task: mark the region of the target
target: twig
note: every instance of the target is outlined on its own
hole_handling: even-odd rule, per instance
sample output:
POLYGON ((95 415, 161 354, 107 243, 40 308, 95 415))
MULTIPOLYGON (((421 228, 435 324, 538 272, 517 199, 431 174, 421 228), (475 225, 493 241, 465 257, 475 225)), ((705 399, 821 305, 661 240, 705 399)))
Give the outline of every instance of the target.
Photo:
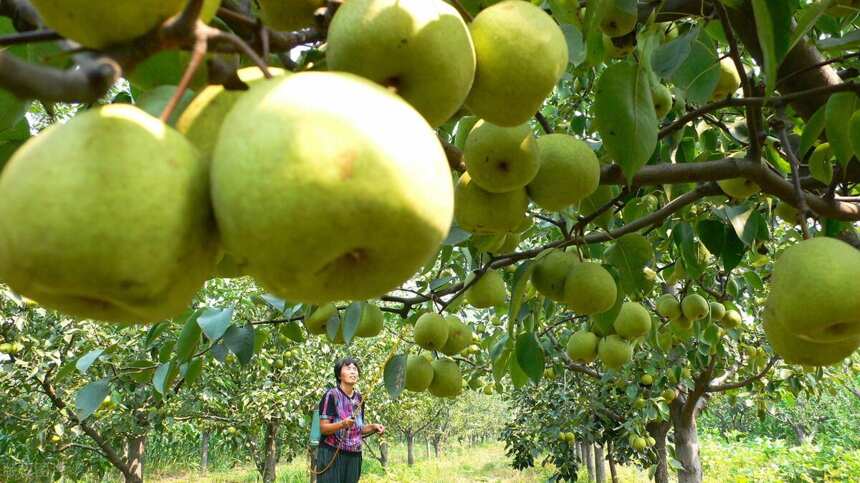
POLYGON ((206 37, 203 33, 198 32, 191 58, 177 89, 163 110, 160 117, 161 121, 167 124, 174 111, 184 95, 205 57, 207 49, 207 42, 206 37))
POLYGON ((799 213, 799 219, 804 240, 810 237, 807 221, 807 217, 810 210, 806 202, 806 198, 801 187, 799 171, 799 161, 796 156, 788 138, 786 121, 784 117, 784 109, 779 109, 778 116, 774 121, 774 126, 778 132, 783 149, 787 156, 791 166, 792 178, 795 196, 795 200, 799 213))
POLYGON ((546 134, 552 134, 553 131, 548 121, 545 117, 541 112, 537 112, 534 117, 539 123, 546 134))

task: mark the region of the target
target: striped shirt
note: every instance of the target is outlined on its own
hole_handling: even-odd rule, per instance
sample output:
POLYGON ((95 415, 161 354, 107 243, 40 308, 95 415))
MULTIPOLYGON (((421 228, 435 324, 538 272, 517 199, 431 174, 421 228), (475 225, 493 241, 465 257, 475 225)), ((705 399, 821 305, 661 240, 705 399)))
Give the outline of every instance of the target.
MULTIPOLYGON (((354 407, 360 403, 362 396, 357 390, 353 390, 353 396, 349 397, 339 386, 328 390, 320 402, 319 408, 320 420, 334 423, 351 417, 354 407)), ((364 425, 364 405, 355 417, 355 423, 352 427, 339 430, 323 439, 322 443, 334 448, 339 448, 343 451, 352 452, 361 452, 362 448, 361 431, 364 425)))

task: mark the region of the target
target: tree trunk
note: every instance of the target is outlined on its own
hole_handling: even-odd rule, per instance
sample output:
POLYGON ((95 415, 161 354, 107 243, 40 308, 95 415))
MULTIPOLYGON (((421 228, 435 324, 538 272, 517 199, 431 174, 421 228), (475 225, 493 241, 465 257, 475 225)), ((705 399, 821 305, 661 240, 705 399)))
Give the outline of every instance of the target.
POLYGON ((143 469, 146 441, 146 434, 130 437, 127 441, 127 465, 129 470, 125 477, 125 483, 143 483, 143 469))
POLYGON ((209 445, 211 432, 207 430, 201 432, 201 450, 200 471, 204 473, 208 471, 209 453, 209 445))
POLYGON ((802 445, 810 441, 811 439, 807 433, 804 425, 797 423, 792 423, 791 426, 795 434, 798 444, 798 445, 802 445))
POLYGON ((603 449, 600 445, 594 444, 594 455, 595 475, 595 479, 597 483, 605 483, 605 474, 604 453, 603 449))
POLYGON ((611 479, 612 483, 619 483, 618 477, 617 470, 614 458, 612 454, 612 447, 610 444, 607 448, 607 457, 610 471, 611 479))
POLYGON ((383 441, 379 443, 380 455, 380 463, 383 468, 387 466, 389 450, 387 442, 383 441))
MULTIPOLYGON (((318 471, 320 469, 315 467, 317 448, 309 445, 308 450, 308 467, 318 471)), ((316 483, 317 479, 317 475, 314 471, 310 471, 310 483, 316 483)))
MULTIPOLYGON (((667 451, 666 444, 666 437, 670 427, 670 423, 666 421, 662 422, 653 421, 647 424, 646 428, 650 436, 656 441, 654 449, 657 455, 657 464, 654 476, 656 483, 669 483, 667 451)), ((612 459, 610 463, 612 466, 612 459)))
POLYGON ((441 438, 436 437, 438 438, 434 438, 433 443, 434 453, 436 458, 439 458, 440 454, 440 452, 441 438))
POLYGON ((407 453, 407 462, 409 466, 413 466, 415 461, 414 456, 414 434, 410 431, 406 433, 407 453))
POLYGON ((426 459, 430 459, 430 441, 429 437, 425 437, 425 443, 426 459))
POLYGON ((594 475, 595 475, 594 468, 593 448, 591 443, 585 443, 584 446, 585 463, 588 477, 588 481, 592 482, 595 480, 594 475))
POLYGON ((702 483, 703 476, 699 453, 695 410, 684 410, 689 403, 685 404, 676 399, 671 406, 671 412, 673 424, 676 456, 682 467, 678 472, 678 483, 702 483))
POLYGON ((262 475, 264 483, 274 483, 276 476, 277 452, 277 433, 279 424, 277 419, 266 422, 266 428, 264 454, 264 461, 262 475))

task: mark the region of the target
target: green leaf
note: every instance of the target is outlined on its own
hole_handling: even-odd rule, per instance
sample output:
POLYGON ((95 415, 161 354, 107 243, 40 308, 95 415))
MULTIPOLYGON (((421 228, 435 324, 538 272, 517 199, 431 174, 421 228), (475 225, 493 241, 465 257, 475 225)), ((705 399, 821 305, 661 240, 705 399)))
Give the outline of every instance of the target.
POLYGON ((232 326, 224 335, 224 343, 229 350, 235 354, 242 365, 246 365, 253 358, 254 350, 255 336, 253 326, 247 325, 243 327, 232 326))
POLYGON ((757 225, 759 218, 754 216, 755 210, 751 207, 743 205, 729 207, 725 209, 725 213, 739 239, 746 245, 751 245, 755 239, 759 229, 757 225))
POLYGON ((519 265, 514 273, 511 292, 511 299, 508 314, 509 320, 514 320, 519 313, 531 274, 534 268, 534 265, 531 260, 527 260, 519 265))
POLYGON ((689 102, 696 104, 703 104, 712 96, 720 76, 720 72, 717 54, 712 41, 702 31, 697 39, 691 42, 691 51, 684 61, 675 71, 671 78, 672 83, 682 91, 689 102))
POLYGON ((178 374, 178 366, 173 363, 171 360, 170 362, 164 363, 158 366, 154 373, 152 382, 154 387, 158 393, 165 395, 178 374))
POLYGON ((691 225, 687 223, 680 223, 673 228, 672 233, 672 240, 679 249, 687 274, 693 279, 697 279, 702 273, 704 269, 698 258, 698 247, 694 235, 693 229, 691 225))
POLYGON ((75 397, 75 401, 77 416, 81 421, 85 420, 97 410, 104 400, 110 391, 110 384, 108 379, 103 379, 89 383, 78 391, 75 397))
POLYGON ((788 44, 787 51, 791 51, 796 45, 815 25, 818 20, 836 0, 820 0, 802 9, 801 13, 797 17, 797 21, 795 26, 791 32, 788 44))
POLYGON ((287 337, 292 340, 299 343, 304 342, 305 338, 304 331, 299 323, 295 321, 291 321, 281 325, 280 332, 287 337))
POLYGON ((343 322, 343 336, 346 343, 349 344, 352 340, 357 330, 361 317, 363 306, 366 304, 363 302, 353 302, 346 308, 345 315, 343 322))
POLYGON ((628 294, 634 294, 648 287, 648 283, 643 270, 654 257, 653 249, 649 241, 639 233, 631 233, 622 236, 607 250, 604 256, 605 260, 618 270, 622 290, 628 294))
POLYGON ((726 230, 727 226, 722 222, 718 220, 701 220, 696 225, 696 231, 701 241, 710 252, 716 256, 722 253, 726 242, 726 230))
POLYGON ((385 365, 383 378, 385 387, 392 400, 396 400, 402 392, 405 386, 406 365, 407 355, 401 354, 390 359, 385 365))
POLYGON ((515 388, 520 388, 524 386, 528 381, 529 377, 523 370, 519 365, 516 356, 509 358, 509 370, 512 382, 515 388))
POLYGON ((511 339, 507 333, 503 333, 503 334, 491 349, 490 354, 492 362, 493 373, 495 381, 500 381, 508 371, 510 355, 511 355, 511 339))
MULTIPOLYGON (((582 33, 575 25, 568 23, 563 23, 559 25, 565 37, 568 49, 568 54, 569 62, 575 66, 578 66, 585 61, 587 52, 585 46, 582 33)), ((550 0, 554 2, 558 0, 550 0)))
POLYGON ((168 322, 164 321, 163 322, 159 322, 150 327, 144 340, 144 346, 148 348, 152 347, 158 338, 169 326, 168 322))
POLYGON ((766 95, 771 95, 775 88, 777 78, 778 68, 787 53, 791 34, 792 10, 787 2, 767 0, 751 0, 756 26, 756 31, 762 52, 766 85, 766 95))
POLYGON ((816 42, 817 47, 822 50, 844 50, 856 48, 860 45, 860 30, 854 30, 849 33, 845 34, 840 37, 825 38, 816 42))
POLYGON ((338 310, 334 315, 330 317, 326 323, 326 332, 328 337, 330 341, 337 341, 337 336, 340 331, 342 321, 338 310))
POLYGON ((532 381, 536 383, 540 381, 545 367, 545 359, 544 352, 534 332, 524 332, 518 336, 516 343, 516 357, 518 366, 525 372, 532 381))
POLYGON ((185 386, 193 385, 201 376, 203 367, 203 357, 196 357, 181 366, 180 372, 185 382, 185 386))
POLYGON ((597 83, 596 95, 594 104, 595 120, 606 150, 622 169, 629 184, 638 170, 649 160, 657 145, 658 125, 646 70, 639 65, 631 62, 622 62, 609 66, 602 74, 597 83))
POLYGON ((144 384, 151 381, 154 371, 152 367, 152 361, 142 360, 134 360, 126 364, 123 375, 140 384, 144 384))
POLYGON ((260 296, 266 303, 280 312, 283 313, 287 305, 286 301, 270 293, 266 293, 260 296))
POLYGON ((188 310, 180 320, 185 320, 185 323, 174 348, 175 354, 175 360, 179 363, 185 362, 192 357, 200 342, 202 330, 197 320, 202 311, 203 310, 188 310))
POLYGON ((729 271, 738 266, 746 251, 746 247, 743 242, 739 239, 733 227, 725 226, 725 244, 721 254, 721 258, 723 265, 725 271, 729 271))
POLYGON ((657 75, 666 80, 671 79, 674 74, 691 53, 693 41, 698 37, 701 27, 698 25, 685 34, 660 46, 655 52, 652 59, 652 67, 657 75))
POLYGON ((85 374, 89 368, 103 353, 105 349, 97 349, 89 352, 77 360, 75 366, 81 374, 85 374))
POLYGON ((471 234, 465 231, 456 225, 452 225, 446 238, 443 242, 444 245, 449 246, 457 245, 470 238, 471 234))
POLYGON ((828 143, 823 143, 816 147, 808 161, 808 165, 811 176, 815 179, 829 186, 832 181, 834 171, 832 161, 832 151, 828 143))
POLYGON ((214 341, 220 339, 231 325, 234 308, 223 309, 207 308, 197 317, 197 322, 200 326, 203 332, 210 341, 214 341))
POLYGON ((852 92, 840 92, 831 95, 828 99, 826 105, 826 114, 825 128, 828 141, 833 152, 841 166, 846 166, 855 153, 851 143, 850 128, 850 119, 856 108, 857 100, 857 96, 852 92))

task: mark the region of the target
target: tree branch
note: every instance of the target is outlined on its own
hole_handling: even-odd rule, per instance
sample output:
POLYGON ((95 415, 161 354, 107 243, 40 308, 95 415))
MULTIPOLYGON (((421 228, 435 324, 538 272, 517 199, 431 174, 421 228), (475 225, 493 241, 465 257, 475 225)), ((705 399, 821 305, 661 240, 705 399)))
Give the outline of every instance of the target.
POLYGON ((746 386, 764 377, 779 359, 777 356, 773 356, 765 367, 760 372, 741 381, 733 383, 714 385, 710 385, 706 388, 706 392, 721 392, 746 386))

